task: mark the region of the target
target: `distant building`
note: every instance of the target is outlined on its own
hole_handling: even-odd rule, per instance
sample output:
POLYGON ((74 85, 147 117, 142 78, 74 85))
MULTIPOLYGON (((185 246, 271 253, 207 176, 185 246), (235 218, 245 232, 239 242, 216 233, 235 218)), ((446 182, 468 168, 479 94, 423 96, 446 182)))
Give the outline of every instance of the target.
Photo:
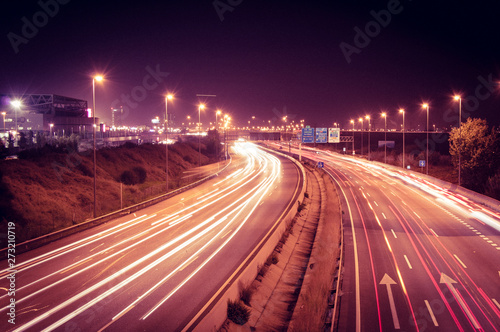
MULTIPOLYGON (((37 132, 40 131, 50 131, 57 133, 68 135, 72 133, 77 133, 84 134, 92 132, 93 119, 88 108, 87 101, 53 94, 30 94, 21 96, 11 95, 0 95, 0 111, 4 118, 4 127, 6 131, 12 130, 37 132), (15 107, 12 102, 17 100, 21 102, 20 107, 15 107)), ((95 122, 99 123, 97 117, 95 122)))

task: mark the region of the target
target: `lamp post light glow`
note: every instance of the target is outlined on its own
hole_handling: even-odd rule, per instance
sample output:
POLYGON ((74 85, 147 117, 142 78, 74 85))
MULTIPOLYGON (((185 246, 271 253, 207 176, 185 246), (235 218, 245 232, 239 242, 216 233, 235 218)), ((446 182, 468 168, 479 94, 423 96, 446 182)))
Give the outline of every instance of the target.
POLYGON ((95 94, 95 82, 99 80, 99 82, 103 80, 103 76, 97 75, 92 78, 92 89, 93 111, 92 109, 93 117, 93 146, 94 180, 94 184, 93 182, 94 188, 94 196, 93 217, 95 218, 97 217, 96 200, 96 128, 97 126, 96 121, 96 117, 95 94))
POLYGON ((205 106, 204 104, 200 104, 198 108, 199 113, 198 130, 198 143, 199 149, 199 166, 201 166, 201 144, 200 140, 201 132, 201 110, 205 108, 205 106))
POLYGON ((399 113, 402 113, 403 117, 402 133, 403 135, 403 155, 402 160, 403 168, 405 168, 405 110, 400 108, 399 113))
POLYGON ((384 125, 384 162, 387 163, 387 113, 383 112, 381 115, 384 119, 385 124, 384 125))
POLYGON ((168 94, 165 97, 165 112, 166 110, 165 119, 165 123, 166 143, 166 192, 168 192, 168 145, 168 100, 172 100, 174 95, 168 94))
POLYGON ((427 115, 426 134, 426 173, 428 176, 428 166, 429 146, 429 105, 428 103, 425 103, 421 106, 427 111, 427 115))
POLYGON ((49 136, 51 140, 52 138, 52 129, 54 126, 54 124, 52 123, 49 124, 50 131, 49 136))
POLYGON ((459 158, 458 173, 458 185, 461 186, 461 96, 457 95, 455 95, 454 98, 455 101, 459 101, 459 120, 458 124, 459 128, 459 132, 458 153, 459 158))
POLYGON ((362 127, 361 130, 361 145, 360 156, 364 155, 363 154, 363 130, 364 132, 363 123, 363 119, 361 116, 358 121, 361 122, 362 127))

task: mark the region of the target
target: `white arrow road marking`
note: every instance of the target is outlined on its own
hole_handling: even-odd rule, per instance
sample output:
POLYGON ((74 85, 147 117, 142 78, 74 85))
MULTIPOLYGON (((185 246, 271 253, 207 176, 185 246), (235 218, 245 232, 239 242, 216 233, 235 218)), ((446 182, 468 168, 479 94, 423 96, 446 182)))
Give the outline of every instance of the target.
POLYGON ((445 274, 441 272, 440 283, 445 283, 453 294, 455 298, 469 318, 472 322, 475 329, 480 329, 481 327, 472 313, 459 295, 457 291, 452 284, 457 283, 457 282, 445 274))
POLYGON ((394 326, 395 329, 400 329, 400 325, 396 310, 395 304, 392 292, 391 285, 393 284, 397 284, 392 278, 387 275, 386 273, 380 282, 380 284, 385 284, 387 288, 388 295, 394 326))

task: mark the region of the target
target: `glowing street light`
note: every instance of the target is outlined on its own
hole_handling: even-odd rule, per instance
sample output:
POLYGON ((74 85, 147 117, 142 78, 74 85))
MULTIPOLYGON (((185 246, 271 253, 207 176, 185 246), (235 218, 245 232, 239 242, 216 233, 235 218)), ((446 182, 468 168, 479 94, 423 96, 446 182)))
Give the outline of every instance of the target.
POLYGON ((428 176, 428 165, 429 145, 429 105, 428 103, 424 103, 422 106, 427 112, 427 116, 426 135, 426 173, 428 176))
POLYGON ((166 188, 166 192, 168 192, 168 100, 172 100, 174 95, 168 94, 165 97, 165 108, 166 112, 165 117, 165 123, 166 143, 166 188))
POLYGON ((405 168, 405 110, 400 108, 399 113, 402 113, 403 117, 402 133, 403 135, 403 159, 402 157, 403 168, 405 168))
POLYGON ((17 117, 18 111, 22 106, 22 104, 20 100, 13 100, 12 102, 11 100, 11 105, 14 107, 15 111, 15 117, 16 127, 15 125, 16 130, 16 134, 17 136, 18 128, 18 121, 17 117))
POLYGON ((103 80, 103 76, 99 75, 92 77, 92 88, 93 110, 93 149, 94 177, 94 205, 93 216, 95 219, 97 215, 96 204, 96 150, 96 116, 95 95, 95 82, 97 81, 99 82, 103 80))
POLYGON ((384 162, 387 163, 387 113, 383 112, 381 115, 384 119, 385 124, 384 127, 384 162))
POLYGON ((52 140, 52 129, 54 126, 54 124, 52 123, 49 124, 50 130, 50 135, 49 135, 52 140))
POLYGON ((458 175, 458 185, 461 186, 461 96, 459 95, 455 95, 454 98, 455 101, 459 101, 459 124, 458 122, 459 128, 459 139, 458 148, 459 156, 458 175))

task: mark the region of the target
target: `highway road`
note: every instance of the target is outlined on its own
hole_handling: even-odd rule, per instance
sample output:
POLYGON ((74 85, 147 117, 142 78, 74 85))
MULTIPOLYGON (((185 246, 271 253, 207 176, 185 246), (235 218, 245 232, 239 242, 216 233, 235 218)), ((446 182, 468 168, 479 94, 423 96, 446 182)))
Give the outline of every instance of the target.
POLYGON ((336 181, 342 202, 345 249, 345 259, 338 331, 476 331, 499 331, 500 324, 500 214, 477 203, 468 198, 430 183, 402 169, 385 167, 349 156, 303 149, 302 155, 312 160, 324 162, 324 167, 336 181))
POLYGON ((17 256, 15 325, 9 324, 7 318, 9 297, 4 292, 9 288, 6 269, 1 271, 0 290, 1 312, 0 331, 177 331, 188 327, 190 321, 225 282, 262 239, 300 191, 301 176, 296 166, 286 159, 265 152, 248 143, 236 143, 234 149, 235 153, 230 167, 215 179, 153 206, 17 256))

